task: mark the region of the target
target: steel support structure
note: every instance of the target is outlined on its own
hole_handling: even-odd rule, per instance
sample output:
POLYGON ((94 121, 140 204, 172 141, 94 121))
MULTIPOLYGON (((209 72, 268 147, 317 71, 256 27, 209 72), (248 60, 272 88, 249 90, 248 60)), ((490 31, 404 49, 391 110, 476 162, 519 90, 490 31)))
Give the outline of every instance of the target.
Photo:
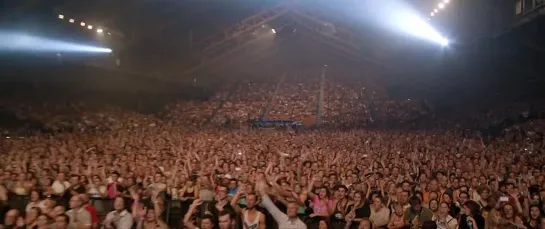
POLYGON ((206 38, 201 41, 195 43, 195 47, 201 50, 205 53, 211 52, 219 46, 228 42, 234 39, 242 34, 247 32, 252 31, 260 26, 265 24, 279 17, 288 11, 289 5, 285 4, 281 4, 274 7, 266 9, 243 20, 233 25, 221 32, 213 35, 206 38))
POLYGON ((369 54, 373 51, 361 45, 367 41, 360 39, 362 38, 346 29, 342 32, 338 31, 334 33, 329 33, 323 30, 325 24, 330 23, 319 19, 301 12, 297 10, 293 10, 293 18, 297 23, 297 24, 304 27, 313 32, 314 38, 319 41, 335 48, 357 59, 361 59, 387 70, 389 68, 374 58, 369 54))
POLYGON ((257 36, 253 34, 255 29, 287 14, 288 16, 281 18, 287 18, 290 23, 294 23, 310 32, 311 36, 315 39, 327 45, 348 57, 357 61, 363 60, 385 69, 389 69, 379 61, 376 60, 371 56, 372 50, 362 45, 366 40, 358 34, 345 29, 331 33, 324 30, 324 24, 332 24, 327 21, 318 13, 312 12, 318 15, 311 15, 311 12, 303 12, 292 5, 282 4, 275 7, 268 9, 249 17, 225 30, 202 41, 197 41, 193 43, 196 50, 202 50, 201 63, 182 72, 182 76, 187 77, 195 74, 205 67, 226 59, 236 53, 269 36, 257 36))

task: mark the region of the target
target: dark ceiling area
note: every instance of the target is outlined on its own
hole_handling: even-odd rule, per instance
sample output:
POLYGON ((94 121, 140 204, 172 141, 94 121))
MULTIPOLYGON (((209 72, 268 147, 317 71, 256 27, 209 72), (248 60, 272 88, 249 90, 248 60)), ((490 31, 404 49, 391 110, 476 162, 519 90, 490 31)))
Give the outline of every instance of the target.
MULTIPOLYGON (((345 1, 341 4, 334 4, 330 1, 292 0, 262 0, 258 1, 238 0, 229 1, 203 0, 90 0, 81 1, 48 0, 7 1, 2 9, 0 18, 4 27, 17 27, 66 37, 66 39, 93 41, 95 34, 90 30, 78 28, 77 23, 81 21, 103 28, 108 34, 107 39, 99 41, 112 47, 114 57, 120 59, 122 64, 117 70, 167 82, 208 84, 214 82, 248 79, 257 80, 275 80, 286 72, 296 75, 305 69, 314 69, 318 73, 323 65, 353 73, 347 80, 359 80, 367 78, 389 89, 391 95, 403 97, 446 97, 453 94, 470 95, 471 88, 499 86, 500 90, 518 85, 523 88, 543 82, 543 56, 545 41, 538 39, 543 33, 543 19, 539 18, 522 25, 514 23, 516 18, 507 19, 497 16, 510 12, 511 6, 502 8, 496 1, 452 1, 453 8, 432 23, 457 41, 450 48, 443 49, 418 39, 387 32, 370 23, 356 19, 358 12, 356 7, 357 1, 345 1), (75 18, 76 25, 65 22, 69 18, 75 18), (60 13, 66 17, 63 22, 57 18, 60 13), (272 28, 277 32, 274 36, 269 34, 272 28)), ((425 15, 433 8, 429 0, 405 0, 417 11, 425 15)))

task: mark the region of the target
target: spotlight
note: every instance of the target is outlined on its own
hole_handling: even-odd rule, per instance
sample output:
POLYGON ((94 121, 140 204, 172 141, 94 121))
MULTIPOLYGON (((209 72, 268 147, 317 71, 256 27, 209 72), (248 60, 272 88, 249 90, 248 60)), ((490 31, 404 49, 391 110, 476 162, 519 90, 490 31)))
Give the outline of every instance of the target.
POLYGON ((445 5, 444 3, 439 3, 438 7, 442 9, 446 6, 445 5))
POLYGON ((275 34, 276 34, 276 30, 274 29, 270 30, 275 34))
POLYGON ((103 33, 103 29, 97 29, 97 33, 103 33))
POLYGON ((64 15, 60 14, 58 16, 59 19, 64 19, 64 15))
POLYGON ((92 29, 94 27, 92 25, 88 25, 87 27, 88 29, 92 29))
POLYGON ((444 4, 445 2, 446 4, 450 2, 450 0, 444 0, 444 4))
POLYGON ((440 42, 441 45, 444 46, 448 46, 449 45, 449 41, 446 39, 442 39, 440 42))
POLYGON ((436 9, 434 9, 434 12, 437 13, 439 11, 436 9))
POLYGON ((74 23, 76 21, 73 19, 69 19, 70 24, 71 23, 74 23))
POLYGON ((0 40, 2 41, 0 44, 0 52, 8 51, 11 52, 29 52, 50 53, 54 54, 67 52, 74 53, 110 53, 113 51, 108 48, 98 47, 85 45, 42 37, 33 36, 25 33, 9 32, 0 32, 0 40))
POLYGON ((430 16, 434 16, 436 14, 433 12, 431 12, 430 16))
POLYGON ((86 24, 84 22, 81 22, 80 24, 83 28, 86 24))

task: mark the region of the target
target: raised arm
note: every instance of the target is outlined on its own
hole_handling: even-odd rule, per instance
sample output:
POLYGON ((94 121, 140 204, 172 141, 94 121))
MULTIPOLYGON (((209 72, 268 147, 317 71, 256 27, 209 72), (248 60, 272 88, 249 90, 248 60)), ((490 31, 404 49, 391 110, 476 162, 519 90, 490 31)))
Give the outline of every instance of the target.
POLYGON ((244 188, 242 187, 240 187, 237 192, 233 197, 231 201, 230 202, 231 207, 239 214, 242 212, 242 209, 239 207, 238 202, 240 198, 241 195, 244 194, 244 188))
POLYGON ((197 199, 191 204, 186 214, 185 215, 183 220, 184 226, 188 228, 189 229, 196 229, 197 227, 191 221, 191 219, 194 213, 195 213, 197 209, 203 202, 202 200, 197 199))
POLYGON ((261 180, 256 183, 256 188, 260 193, 262 201, 261 202, 262 206, 267 209, 267 210, 273 217, 277 222, 281 222, 282 221, 287 220, 288 217, 278 209, 267 194, 267 185, 264 180, 261 180))

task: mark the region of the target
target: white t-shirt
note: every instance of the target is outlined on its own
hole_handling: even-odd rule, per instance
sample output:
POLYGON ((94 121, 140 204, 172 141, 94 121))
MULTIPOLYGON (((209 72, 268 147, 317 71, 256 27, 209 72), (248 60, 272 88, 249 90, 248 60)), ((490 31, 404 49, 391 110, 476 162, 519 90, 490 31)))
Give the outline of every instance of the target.
POLYGON ((61 194, 70 187, 70 183, 66 181, 62 182, 57 180, 55 180, 51 186, 55 193, 56 194, 61 194))
POLYGON ((457 219, 456 219, 449 215, 444 219, 440 220, 440 218, 439 220, 435 214, 432 219, 432 220, 436 222, 437 228, 438 229, 453 229, 457 228, 458 224, 457 219))

